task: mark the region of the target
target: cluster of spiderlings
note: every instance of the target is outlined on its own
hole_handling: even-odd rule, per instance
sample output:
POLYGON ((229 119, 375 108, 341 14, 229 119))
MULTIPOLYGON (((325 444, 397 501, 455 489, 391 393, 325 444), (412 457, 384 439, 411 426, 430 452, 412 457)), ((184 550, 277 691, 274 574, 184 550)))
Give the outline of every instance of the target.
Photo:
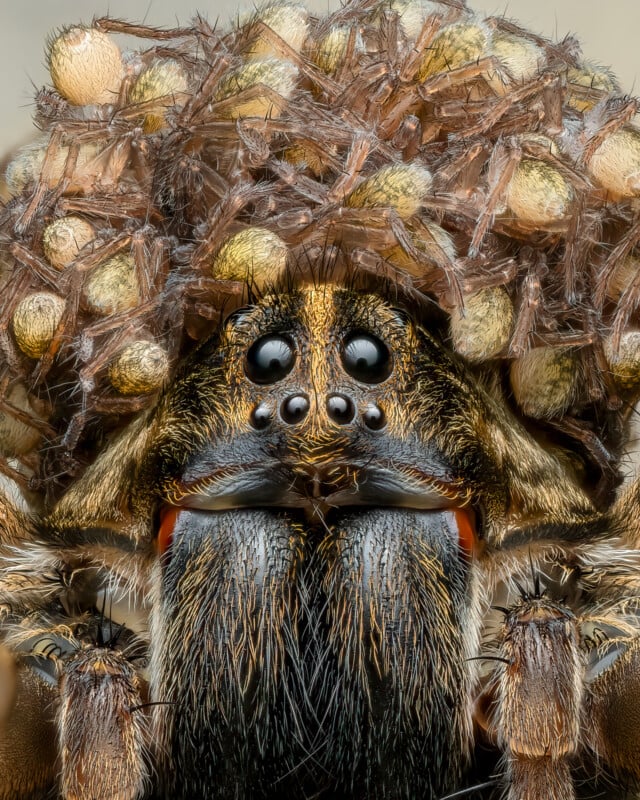
POLYGON ((631 124, 637 102, 622 95, 609 71, 584 61, 571 38, 555 45, 499 17, 481 18, 458 0, 357 0, 319 19, 295 1, 269 2, 232 30, 223 33, 199 18, 188 28, 161 30, 105 19, 63 31, 48 45, 52 88, 37 95, 37 123, 43 135, 16 155, 5 173, 10 197, 0 215, 0 342, 3 363, 0 387, 0 467, 14 477, 73 475, 91 455, 90 425, 114 426, 150 404, 192 342, 208 335, 232 306, 279 283, 302 261, 322 263, 331 252, 354 273, 385 276, 410 293, 427 293, 450 315, 451 344, 475 369, 496 371, 515 409, 581 442, 597 461, 606 461, 613 428, 640 388, 639 258, 640 132, 631 124), (140 50, 122 54, 116 41, 121 33, 139 36, 140 50))

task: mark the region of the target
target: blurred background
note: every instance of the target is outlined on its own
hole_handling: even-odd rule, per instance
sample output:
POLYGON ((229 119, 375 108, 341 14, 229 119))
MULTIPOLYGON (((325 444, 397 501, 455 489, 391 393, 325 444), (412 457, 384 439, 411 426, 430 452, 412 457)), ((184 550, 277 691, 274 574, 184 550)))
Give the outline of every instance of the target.
MULTIPOLYGON (((47 36, 56 28, 79 21, 90 22, 93 16, 110 15, 161 26, 185 25, 198 10, 211 21, 218 19, 225 25, 240 12, 252 9, 251 1, 240 3, 221 0, 102 0, 0 0, 0 90, 4 99, 0 135, 0 157, 28 137, 31 131, 31 105, 34 89, 48 83, 44 52, 47 36)), ((586 57, 613 68, 625 92, 640 94, 640 58, 636 55, 640 30, 640 0, 539 0, 502 0, 469 0, 469 5, 488 14, 501 13, 542 34, 558 39, 571 32, 579 36, 586 57)), ((336 0, 308 0, 307 6, 319 14, 338 5, 336 0)))

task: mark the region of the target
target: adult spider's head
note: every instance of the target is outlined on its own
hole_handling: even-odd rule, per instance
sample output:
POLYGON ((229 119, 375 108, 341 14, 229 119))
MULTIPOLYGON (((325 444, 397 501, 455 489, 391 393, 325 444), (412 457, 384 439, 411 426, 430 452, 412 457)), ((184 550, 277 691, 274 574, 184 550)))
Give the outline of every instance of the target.
POLYGON ((361 293, 327 284, 264 298, 258 305, 236 312, 226 323, 221 336, 205 344, 167 397, 164 417, 172 423, 163 430, 154 461, 161 476, 163 500, 179 506, 213 509, 264 506, 311 508, 325 511, 338 506, 369 505, 439 508, 466 503, 470 496, 467 473, 474 482, 480 464, 491 468, 474 432, 478 401, 461 382, 461 370, 437 341, 408 314, 374 294, 361 293), (453 452, 466 440, 464 470, 453 452), (449 426, 457 432, 451 436, 445 430, 449 426))

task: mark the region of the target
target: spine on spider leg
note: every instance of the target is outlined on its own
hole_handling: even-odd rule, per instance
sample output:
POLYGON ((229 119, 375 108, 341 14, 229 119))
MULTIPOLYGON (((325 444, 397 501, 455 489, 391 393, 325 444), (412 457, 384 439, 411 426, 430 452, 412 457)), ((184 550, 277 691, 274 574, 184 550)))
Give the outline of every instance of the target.
POLYGON ((142 796, 148 778, 145 757, 146 729, 138 678, 134 669, 119 652, 104 648, 88 648, 79 651, 66 663, 60 684, 61 699, 59 721, 60 750, 62 763, 61 780, 61 796, 66 800, 129 800, 142 796))
POLYGON ((579 632, 575 617, 569 610, 544 598, 525 598, 507 613, 503 624, 501 654, 504 660, 498 671, 496 712, 493 720, 499 744, 506 757, 509 800, 572 800, 575 796, 569 765, 570 760, 578 750, 584 667, 579 647, 579 632))

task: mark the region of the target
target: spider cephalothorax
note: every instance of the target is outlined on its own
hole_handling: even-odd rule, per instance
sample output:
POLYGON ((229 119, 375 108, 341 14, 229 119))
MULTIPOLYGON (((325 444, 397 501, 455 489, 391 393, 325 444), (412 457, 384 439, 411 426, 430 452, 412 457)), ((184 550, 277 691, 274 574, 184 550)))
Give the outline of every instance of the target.
MULTIPOLYGON (((61 667, 63 792, 67 797, 98 782, 98 777, 78 779, 101 762, 78 718, 89 674, 97 704, 109 708, 108 726, 117 730, 115 763, 130 764, 110 780, 143 787, 146 751, 153 764, 157 790, 167 797, 301 796, 395 797, 438 796, 459 786, 472 752, 472 720, 480 695, 500 708, 523 703, 519 661, 529 656, 521 615, 550 643, 550 658, 569 650, 567 682, 580 687, 576 698, 565 698, 554 683, 560 721, 578 732, 554 754, 521 752, 506 736, 512 711, 491 721, 489 739, 497 739, 512 761, 514 785, 559 772, 567 792, 572 784, 567 765, 581 754, 580 715, 585 713, 584 664, 588 654, 599 660, 597 646, 580 634, 586 592, 581 571, 596 569, 600 581, 607 581, 599 543, 610 521, 594 505, 577 458, 541 445, 522 427, 504 401, 481 384, 442 339, 441 322, 377 293, 318 282, 289 288, 238 311, 188 359, 155 408, 121 434, 57 505, 42 530, 50 550, 34 545, 44 575, 29 577, 31 554, 26 549, 5 583, 14 603, 36 602, 45 617, 24 630, 14 607, 12 640, 24 649, 43 639, 61 667), (535 596, 511 607, 506 639, 484 620, 494 592, 517 576, 524 581, 534 564, 576 594, 569 606, 535 596), (150 621, 149 632, 124 618, 139 633, 113 638, 108 653, 93 643, 97 597, 116 599, 127 590, 150 621), (514 674, 500 667, 478 674, 476 658, 491 648, 500 654, 511 648, 514 674), (145 711, 141 687, 150 693, 153 711, 145 711), (524 548, 532 562, 516 566, 524 548)), ((627 550, 606 549, 624 597, 634 580, 627 550)), ((42 654, 26 656, 21 670, 29 677, 42 654)))

